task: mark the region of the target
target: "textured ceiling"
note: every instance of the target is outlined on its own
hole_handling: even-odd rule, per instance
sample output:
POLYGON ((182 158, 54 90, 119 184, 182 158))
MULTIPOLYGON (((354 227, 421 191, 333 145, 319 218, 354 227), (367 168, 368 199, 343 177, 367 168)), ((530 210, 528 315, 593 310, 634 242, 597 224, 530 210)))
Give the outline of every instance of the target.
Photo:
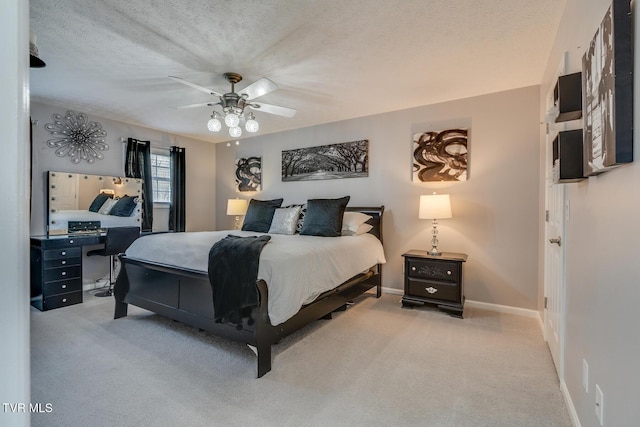
POLYGON ((258 99, 263 102, 294 108, 299 111, 293 119, 255 112, 264 134, 538 84, 545 68, 565 0, 253 0, 30 0, 30 31, 35 34, 40 57, 47 63, 46 68, 30 70, 31 99, 95 115, 213 142, 230 140, 224 129, 215 135, 205 128, 213 107, 176 110, 173 106, 214 101, 218 99, 167 78, 175 75, 225 94, 231 88, 221 74, 231 71, 243 74, 244 80, 236 86, 236 91, 262 77, 268 77, 280 88, 258 99))

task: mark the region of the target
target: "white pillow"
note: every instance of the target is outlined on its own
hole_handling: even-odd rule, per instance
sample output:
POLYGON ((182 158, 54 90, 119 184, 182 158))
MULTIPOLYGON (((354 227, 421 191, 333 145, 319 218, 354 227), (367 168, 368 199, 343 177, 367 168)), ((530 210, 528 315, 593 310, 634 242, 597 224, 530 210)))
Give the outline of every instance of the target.
POLYGON ((365 224, 361 224, 355 232, 349 230, 343 229, 341 234, 343 235, 341 236, 354 236, 364 234, 369 232, 369 231, 374 227, 369 224, 363 223, 365 224))
POLYGON ((108 215, 119 199, 107 199, 103 204, 98 211, 99 215, 100 214, 108 215))
POLYGON ((275 211, 270 228, 268 233, 275 234, 281 234, 292 235, 295 233, 301 208, 301 206, 292 206, 294 207, 277 208, 275 211))
POLYGON ((365 223, 373 217, 360 212, 345 212, 343 216, 343 222, 342 226, 343 236, 345 231, 350 232, 349 235, 357 233, 358 229, 361 225, 365 223))

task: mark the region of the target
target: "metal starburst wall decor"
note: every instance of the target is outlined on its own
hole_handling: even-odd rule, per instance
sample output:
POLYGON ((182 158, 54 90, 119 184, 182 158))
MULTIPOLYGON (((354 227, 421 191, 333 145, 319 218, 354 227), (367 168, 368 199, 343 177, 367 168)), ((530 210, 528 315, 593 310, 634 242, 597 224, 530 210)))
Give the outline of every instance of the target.
POLYGON ((107 133, 98 122, 89 122, 85 114, 71 111, 67 111, 65 115, 53 114, 53 123, 45 124, 45 128, 54 137, 46 142, 48 146, 55 149, 55 154, 59 157, 69 156, 74 164, 78 164, 81 160, 85 160, 89 163, 94 163, 96 159, 100 160, 104 158, 103 151, 107 151, 109 147, 105 142, 105 138, 107 133))

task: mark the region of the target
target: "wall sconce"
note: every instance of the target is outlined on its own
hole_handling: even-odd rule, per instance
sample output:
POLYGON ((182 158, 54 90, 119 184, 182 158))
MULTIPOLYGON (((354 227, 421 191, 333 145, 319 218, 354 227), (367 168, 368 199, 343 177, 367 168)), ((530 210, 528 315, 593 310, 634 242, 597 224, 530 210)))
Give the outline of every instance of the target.
POLYGON ((438 232, 437 227, 437 220, 442 219, 451 218, 452 216, 450 201, 450 198, 448 194, 440 195, 434 193, 431 195, 424 195, 420 196, 419 216, 420 219, 432 219, 432 248, 429 254, 433 256, 438 256, 443 254, 437 250, 438 241, 437 236, 438 232))
POLYGON ((228 199, 227 208, 227 215, 231 216, 235 214, 235 218, 234 229, 236 230, 240 229, 240 216, 244 216, 248 208, 248 204, 246 200, 242 199, 228 199))
POLYGON ((114 184, 117 185, 122 185, 123 183, 122 178, 120 177, 115 177, 113 181, 114 184))

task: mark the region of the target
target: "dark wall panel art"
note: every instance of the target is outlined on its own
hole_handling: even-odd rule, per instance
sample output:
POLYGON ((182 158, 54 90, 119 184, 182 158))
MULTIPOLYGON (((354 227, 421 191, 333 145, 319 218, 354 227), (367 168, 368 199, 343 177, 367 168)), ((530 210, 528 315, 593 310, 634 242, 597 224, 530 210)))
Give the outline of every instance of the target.
POLYGON ((261 172, 261 157, 251 157, 247 158, 236 159, 236 172, 235 170, 237 191, 241 192, 254 191, 259 191, 262 189, 261 172))
POLYGON ((462 128, 437 131, 430 131, 413 134, 413 182, 450 181, 467 181, 468 157, 467 153, 468 145, 468 129, 462 128))

